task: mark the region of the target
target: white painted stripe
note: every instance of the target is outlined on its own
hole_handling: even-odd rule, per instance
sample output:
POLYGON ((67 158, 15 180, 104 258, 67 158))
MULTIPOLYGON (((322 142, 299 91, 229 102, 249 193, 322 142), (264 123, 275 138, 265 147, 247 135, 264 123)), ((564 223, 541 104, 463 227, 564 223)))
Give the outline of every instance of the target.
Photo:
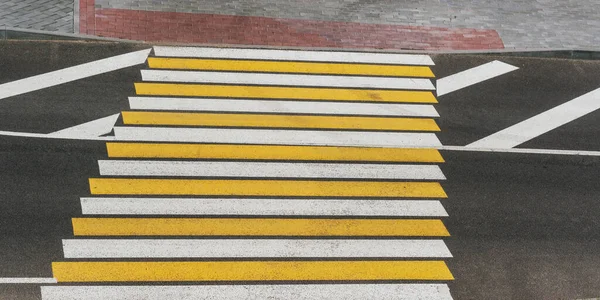
POLYGON ((0 284, 54 284, 58 282, 55 278, 0 278, 0 284))
POLYGON ((397 104, 321 102, 301 101, 276 101, 240 99, 242 100, 218 99, 188 98, 133 97, 130 97, 129 102, 131 109, 142 110, 204 111, 213 112, 245 112, 268 113, 287 113, 310 114, 339 115, 361 115, 386 116, 440 117, 438 113, 435 109, 433 105, 413 104, 397 104))
POLYGON ((190 71, 148 70, 141 70, 142 77, 142 81, 167 82, 204 83, 251 85, 300 86, 323 87, 344 87, 357 88, 390 89, 429 90, 436 90, 430 79, 405 78, 383 77, 351 76, 321 75, 274 74, 258 73, 222 72, 190 71))
POLYGON ((465 146, 471 148, 513 148, 538 136, 579 118, 600 108, 600 88, 555 107, 519 123, 465 146))
POLYGON ((155 56, 180 57, 215 58, 234 59, 280 60, 289 61, 305 61, 328 62, 357 63, 388 64, 425 65, 434 65, 433 61, 428 55, 385 53, 351 52, 325 51, 286 50, 268 49, 252 49, 230 48, 190 47, 177 47, 155 46, 154 49, 155 56))
POLYGON ((326 300, 333 299, 356 300, 414 300, 418 299, 437 300, 452 300, 447 284, 298 284, 296 285, 200 285, 178 286, 53 286, 45 286, 41 287, 42 300, 142 300, 162 300, 166 299, 189 300, 207 299, 218 300, 284 299, 305 300, 326 300))
POLYGON ((172 176, 191 177, 241 177, 264 178, 325 178, 348 179, 387 179, 442 180, 446 179, 439 167, 435 165, 383 164, 337 163, 313 163, 259 162, 187 161, 126 160, 98 160, 100 175, 105 176, 159 176, 168 177, 172 176))
POLYGON ((455 151, 478 152, 512 153, 519 154, 530 154, 553 155, 580 156, 592 156, 590 157, 600 156, 600 151, 571 150, 544 149, 518 148, 474 148, 462 146, 443 146, 436 148, 440 150, 455 151))
POLYGON ((379 216, 402 217, 447 217, 448 215, 439 200, 380 200, 348 199, 265 199, 243 198, 105 198, 81 198, 82 214, 87 215, 220 215, 238 216, 242 215, 263 216, 379 216))
POLYGON ((436 147, 442 145, 434 133, 379 132, 340 131, 294 130, 250 129, 193 128, 145 127, 122 127, 118 126, 114 128, 116 139, 120 140, 137 141, 193 142, 208 143, 258 144, 291 145, 320 145, 343 146, 386 147, 436 147))
POLYGON ((121 113, 102 118, 89 122, 78 125, 48 134, 49 136, 54 137, 77 139, 81 138, 92 137, 98 137, 111 132, 114 125, 118 119, 121 113))
POLYGON ((519 69, 519 68, 496 60, 452 75, 441 79, 437 80, 437 96, 441 96, 455 91, 481 82, 504 74, 519 69))
POLYGON ((0 99, 6 98, 58 85, 93 76, 128 67, 144 63, 152 49, 147 49, 95 61, 43 74, 11 82, 0 85, 0 99))
POLYGON ((321 239, 210 239, 80 239, 63 241, 64 258, 88 258, 92 259, 105 258, 293 258, 414 258, 453 257, 442 240, 399 240, 349 239, 339 240, 321 239))

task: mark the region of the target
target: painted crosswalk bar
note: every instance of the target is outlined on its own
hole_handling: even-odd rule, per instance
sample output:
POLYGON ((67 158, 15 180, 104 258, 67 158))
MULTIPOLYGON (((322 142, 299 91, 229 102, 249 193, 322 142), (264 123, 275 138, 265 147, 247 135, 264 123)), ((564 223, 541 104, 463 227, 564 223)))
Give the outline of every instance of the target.
POLYGON ((233 129, 211 128, 181 128, 159 127, 132 127, 114 126, 115 139, 126 141, 184 142, 207 143, 240 144, 290 145, 339 146, 370 147, 391 147, 395 148, 410 147, 431 148, 442 146, 435 133, 380 132, 339 131, 305 130, 265 129, 233 129))
POLYGON ((156 69, 188 70, 223 71, 248 72, 258 72, 283 74, 287 73, 294 74, 318 74, 341 75, 380 76, 393 77, 407 77, 430 78, 435 76, 428 66, 384 65, 379 64, 314 62, 282 61, 256 60, 226 59, 204 59, 182 58, 172 58, 150 57, 148 61, 149 68, 156 69))
POLYGON ((214 113, 182 112, 155 112, 133 111, 122 111, 123 123, 127 125, 154 125, 175 126, 208 127, 287 128, 320 129, 355 130, 402 131, 441 131, 434 119, 422 118, 401 118, 353 116, 315 116, 258 114, 214 113))
POLYGON ((296 87, 264 86, 201 84, 157 83, 141 82, 143 83, 134 83, 137 95, 156 96, 167 96, 235 98, 294 100, 337 101, 356 102, 413 103, 438 103, 432 91, 385 90, 381 89, 367 89, 296 87))
POLYGON ((196 47, 178 47, 154 46, 154 53, 156 56, 177 57, 225 58, 236 59, 286 60, 291 61, 312 61, 331 62, 354 63, 393 64, 420 65, 434 65, 433 61, 428 55, 412 54, 380 53, 354 52, 330 51, 283 50, 275 49, 254 49, 232 48, 196 47))
POLYGON ((170 282, 231 281, 344 281, 351 280, 355 281, 422 280, 454 280, 444 261, 391 261, 245 261, 187 262, 57 262, 52 263, 53 274, 59 283, 76 282, 170 282))
POLYGON ((216 196, 297 197, 366 197, 389 198, 407 197, 418 198, 448 198, 439 182, 362 181, 346 180, 342 181, 328 180, 269 180, 247 179, 224 179, 220 180, 210 179, 141 179, 119 178, 89 178, 90 190, 93 195, 183 195, 216 196))
POLYGON ((218 144, 193 144, 171 143, 152 143, 106 142, 108 156, 112 158, 169 158, 192 159, 230 160, 308 161, 342 161, 365 162, 390 162, 443 163, 444 160, 439 151, 435 149, 399 148, 334 147, 324 146, 296 146, 262 145, 218 144))
POLYGON ((98 160, 100 175, 105 176, 148 176, 171 177, 237 177, 260 178, 309 178, 370 179, 375 180, 379 179, 402 180, 408 179, 417 180, 446 180, 438 165, 376 164, 313 163, 288 163, 266 162, 231 162, 165 161, 123 160, 98 160))
POLYGON ((377 116, 395 116, 400 117, 404 116, 421 117, 439 117, 438 111, 431 105, 415 104, 402 104, 354 103, 327 102, 309 101, 280 101, 274 100, 228 99, 186 98, 152 97, 129 97, 129 104, 131 109, 138 110, 158 110, 181 111, 223 112, 258 113, 299 114, 330 115, 354 115, 377 116))
POLYGON ((179 286, 175 285, 151 286, 41 286, 42 300, 130 300, 134 299, 155 300, 175 299, 180 300, 195 300, 202 299, 225 300, 280 299, 313 300, 329 300, 333 299, 356 300, 413 300, 417 299, 438 300, 452 300, 448 285, 444 284, 305 284, 283 285, 193 285, 179 286))
POLYGON ((450 235, 441 220, 423 219, 309 219, 287 218, 72 218, 74 236, 274 236, 292 236, 300 237, 317 236, 394 237, 408 236, 413 237, 444 237, 450 235))
POLYGON ((395 200, 336 199, 264 199, 242 198, 129 198, 117 197, 111 198, 85 197, 80 199, 83 215, 164 215, 243 216, 356 216, 409 217, 447 217, 448 215, 440 201, 432 200, 395 200))
POLYGON ((246 85, 277 86, 296 86, 319 87, 340 87, 359 88, 382 89, 429 90, 436 90, 430 79, 408 78, 380 77, 355 76, 315 75, 281 74, 257 73, 221 72, 191 71, 155 70, 141 70, 142 77, 142 81, 159 82, 206 83, 246 85))
POLYGON ((91 259, 118 258, 385 258, 441 258, 452 257, 443 240, 385 240, 363 239, 327 240, 308 239, 65 239, 63 243, 64 258, 91 259))

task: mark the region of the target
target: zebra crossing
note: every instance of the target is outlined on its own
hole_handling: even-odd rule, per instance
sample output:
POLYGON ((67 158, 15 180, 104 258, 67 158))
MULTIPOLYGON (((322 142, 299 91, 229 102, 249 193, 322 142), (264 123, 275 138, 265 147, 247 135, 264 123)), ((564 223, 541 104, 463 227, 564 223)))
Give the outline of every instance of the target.
POLYGON ((450 236, 441 219, 448 216, 441 203, 447 196, 440 182, 446 179, 438 165, 444 161, 439 152, 438 128, 431 59, 427 55, 180 47, 156 47, 139 84, 135 82, 136 95, 129 98, 131 110, 122 112, 122 124, 113 128, 117 142, 107 142, 108 159, 99 160, 99 177, 89 179, 91 197, 81 197, 82 216, 72 218, 74 237, 63 240, 64 260, 51 264, 58 286, 42 286, 42 299, 448 299, 452 299, 447 285, 454 277, 444 261, 452 257, 442 238, 450 236))

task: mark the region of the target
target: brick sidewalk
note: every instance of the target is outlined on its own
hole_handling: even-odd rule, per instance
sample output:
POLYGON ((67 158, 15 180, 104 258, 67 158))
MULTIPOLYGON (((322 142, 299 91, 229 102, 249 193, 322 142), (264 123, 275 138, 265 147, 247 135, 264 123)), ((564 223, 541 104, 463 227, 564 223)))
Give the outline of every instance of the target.
POLYGON ((42 30, 48 31, 73 32, 73 0, 0 0, 0 26, 42 30))
POLYGON ((423 49, 427 50, 442 49, 499 49, 504 47, 502 41, 494 30, 395 25, 274 18, 247 16, 236 16, 196 13, 163 12, 125 9, 98 9, 93 0, 81 0, 80 32, 100 36, 144 41, 194 43, 313 47, 396 49, 423 49))

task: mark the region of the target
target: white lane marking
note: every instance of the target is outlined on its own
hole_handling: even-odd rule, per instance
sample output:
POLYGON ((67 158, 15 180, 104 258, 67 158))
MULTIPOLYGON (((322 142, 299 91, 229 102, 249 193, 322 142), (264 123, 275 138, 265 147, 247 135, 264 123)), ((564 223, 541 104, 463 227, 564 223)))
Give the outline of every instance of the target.
POLYGON ((0 99, 6 98, 54 86, 97 75, 124 68, 144 63, 152 49, 146 49, 95 61, 31 77, 3 84, 0 85, 0 99))
POLYGON ((116 138, 120 140, 141 141, 158 141, 214 143, 257 144, 292 145, 320 145, 343 146, 390 147, 436 147, 442 145, 434 133, 379 132, 341 131, 295 130, 247 129, 183 128, 155 127, 124 127, 116 126, 114 129, 116 138))
POLYGON ((64 258, 88 258, 92 259, 105 258, 291 258, 395 258, 448 258, 452 256, 445 244, 442 240, 394 240, 354 239, 334 240, 326 239, 207 239, 71 239, 64 239, 63 244, 64 258))
POLYGON ((120 113, 92 121, 68 128, 47 134, 52 137, 69 138, 75 138, 98 137, 110 133, 120 115, 120 113))
POLYGON ((32 138, 55 139, 63 139, 86 140, 99 140, 103 141, 112 140, 116 139, 112 136, 100 137, 79 137, 75 136, 71 137, 54 136, 44 133, 34 133, 20 132, 4 131, 0 131, 0 136, 6 136, 19 137, 32 138))
POLYGON ((264 285, 222 285, 154 286, 41 286, 42 300, 129 300, 134 299, 157 300, 171 299, 184 300, 191 300, 206 299, 219 300, 284 299, 307 300, 320 300, 333 299, 356 300, 380 299, 407 300, 423 299, 432 300, 452 300, 448 285, 444 284, 308 284, 286 285, 264 285))
POLYGON ((256 100, 207 99, 201 98, 171 98, 149 97, 129 97, 130 108, 138 110, 167 110, 198 111, 221 112, 245 112, 278 113, 316 114, 331 115, 362 115, 387 116, 440 117, 433 105, 413 104, 390 104, 321 102, 301 101, 278 101, 256 100))
POLYGON ((219 58, 242 59, 272 60, 299 61, 337 62, 348 63, 396 64, 417 65, 434 65, 433 61, 428 55, 383 53, 353 52, 323 51, 286 50, 268 49, 217 48, 203 47, 177 47, 155 46, 154 49, 155 56, 180 57, 219 58))
POLYGON ((448 217, 447 213, 440 201, 434 200, 376 200, 354 199, 265 199, 243 198, 110 198, 104 197, 98 198, 94 197, 88 198, 82 197, 81 201, 82 213, 86 215, 242 215, 265 216, 269 215, 278 216, 377 216, 410 217, 448 217))
POLYGON ((54 284, 58 282, 55 278, 0 278, 0 284, 54 284))
POLYGON ((519 69, 519 68, 496 60, 446 77, 437 80, 437 96, 441 96, 455 91, 481 82, 504 74, 519 69))
POLYGON ((354 179, 389 179, 442 180, 446 179, 439 167, 435 165, 385 164, 335 163, 308 163, 266 162, 224 162, 202 161, 167 161, 145 160, 98 160, 100 175, 105 176, 155 176, 168 177, 172 176, 191 177, 241 177, 264 178, 331 178, 354 179))
POLYGON ((154 70, 141 70, 142 77, 142 81, 167 82, 204 83, 251 85, 297 86, 330 87, 347 87, 356 88, 389 89, 430 90, 436 90, 430 79, 383 77, 351 76, 323 75, 272 74, 258 73, 222 72, 190 71, 154 70))
POLYGON ((474 148, 463 146, 444 146, 436 148, 440 150, 453 151, 478 152, 485 152, 504 153, 527 154, 555 155, 578 156, 592 156, 590 157, 600 156, 600 151, 571 150, 540 149, 522 148, 474 148))
POLYGON ((465 146, 471 148, 512 148, 517 146, 547 132, 579 118, 600 108, 600 88, 562 104, 491 135, 465 146))

